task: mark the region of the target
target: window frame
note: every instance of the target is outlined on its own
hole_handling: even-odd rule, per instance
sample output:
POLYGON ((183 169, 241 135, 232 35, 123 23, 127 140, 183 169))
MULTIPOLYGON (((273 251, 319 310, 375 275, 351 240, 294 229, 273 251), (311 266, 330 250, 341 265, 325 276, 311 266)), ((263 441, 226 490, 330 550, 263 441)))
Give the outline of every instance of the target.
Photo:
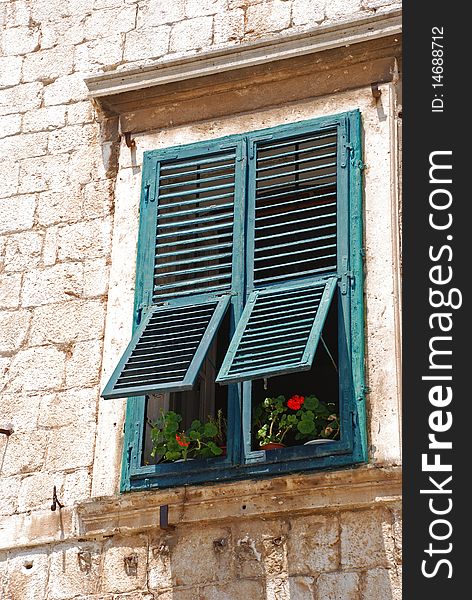
POLYGON ((347 214, 342 215, 344 224, 339 228, 339 210, 337 242, 338 265, 338 340, 346 340, 338 363, 344 371, 339 380, 342 439, 321 445, 295 446, 269 452, 251 449, 251 381, 228 385, 228 423, 227 456, 198 460, 198 471, 192 471, 192 463, 169 463, 141 466, 140 459, 143 443, 145 408, 145 396, 127 398, 121 481, 121 491, 215 482, 347 466, 367 461, 364 367, 364 343, 362 209, 362 152, 361 119, 359 109, 335 115, 322 117, 192 144, 145 152, 143 160, 135 297, 133 315, 133 333, 138 325, 143 310, 152 305, 152 290, 149 285, 152 278, 157 210, 146 217, 155 195, 158 161, 170 158, 192 156, 230 145, 236 145, 238 160, 246 171, 247 184, 235 186, 235 229, 233 253, 233 266, 237 260, 235 276, 239 293, 231 298, 230 339, 241 316, 246 301, 253 289, 246 285, 249 271, 253 266, 251 254, 246 252, 253 242, 246 229, 247 212, 251 210, 253 187, 245 161, 250 160, 253 145, 259 140, 309 132, 334 124, 338 129, 337 198, 345 199, 347 214), (246 270, 243 256, 248 257, 246 270), (246 248, 241 247, 244 240, 246 248))

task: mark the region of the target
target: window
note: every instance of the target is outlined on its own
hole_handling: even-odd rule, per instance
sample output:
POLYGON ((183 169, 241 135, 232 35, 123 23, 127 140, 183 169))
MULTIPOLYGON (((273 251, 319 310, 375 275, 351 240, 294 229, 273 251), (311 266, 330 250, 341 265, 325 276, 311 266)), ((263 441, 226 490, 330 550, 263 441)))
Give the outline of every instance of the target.
POLYGON ((366 461, 363 366, 362 215, 360 113, 354 112, 178 147, 144 153, 133 337, 103 392, 103 398, 128 397, 122 484, 123 490, 225 480, 347 465, 366 461), (153 449, 152 424, 171 414, 174 421, 166 423, 174 444, 153 449), (275 437, 268 413, 283 421, 279 431, 284 445, 275 449, 262 443, 275 437), (309 429, 315 418, 322 429, 309 429))

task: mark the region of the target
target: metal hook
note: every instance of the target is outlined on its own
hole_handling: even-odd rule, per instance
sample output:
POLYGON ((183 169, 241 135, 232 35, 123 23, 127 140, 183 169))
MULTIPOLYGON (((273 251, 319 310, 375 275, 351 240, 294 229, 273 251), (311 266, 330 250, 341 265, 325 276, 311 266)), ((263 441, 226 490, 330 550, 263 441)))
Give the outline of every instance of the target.
POLYGON ((371 86, 371 91, 373 96, 377 101, 381 96, 382 92, 379 88, 379 84, 377 83, 372 83, 371 86))
POLYGON ((58 505, 59 509, 63 508, 64 505, 58 500, 57 495, 56 486, 53 486, 53 497, 52 499, 53 501, 50 508, 51 508, 51 511, 55 511, 58 505))

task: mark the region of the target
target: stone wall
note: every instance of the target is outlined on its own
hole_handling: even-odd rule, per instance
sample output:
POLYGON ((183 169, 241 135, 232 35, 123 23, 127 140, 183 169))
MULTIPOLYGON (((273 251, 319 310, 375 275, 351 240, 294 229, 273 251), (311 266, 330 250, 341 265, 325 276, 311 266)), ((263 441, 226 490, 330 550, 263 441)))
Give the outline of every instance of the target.
MULTIPOLYGON (((135 201, 139 193, 139 166, 128 164, 112 120, 108 123, 87 98, 86 75, 113 69, 125 69, 252 40, 290 33, 398 7, 400 3, 387 0, 269 0, 0 0, 0 424, 12 424, 12 436, 0 435, 0 545, 6 552, 0 555, 0 597, 8 600, 146 598, 270 598, 365 599, 389 600, 390 596, 374 591, 390 584, 398 590, 398 551, 392 532, 397 522, 391 508, 303 516, 265 521, 227 520, 203 533, 197 526, 182 526, 168 539, 148 531, 132 537, 80 541, 80 536, 66 543, 60 536, 46 545, 37 545, 32 532, 28 543, 14 533, 19 522, 23 528, 58 514, 50 511, 54 485, 61 502, 69 508, 99 494, 116 492, 119 473, 122 406, 97 422, 103 355, 110 365, 129 332, 128 300, 132 297, 132 271, 127 272, 125 301, 109 293, 110 269, 136 251, 122 219, 132 216, 137 226, 135 201), (365 562, 352 555, 356 546, 365 543, 373 544, 365 562), (122 320, 117 329, 110 329, 110 315, 122 320), (136 574, 131 559, 125 568, 123 558, 138 556, 136 574), (134 198, 129 206, 115 201, 126 196, 134 198), (307 533, 308 522, 320 536, 307 533), (365 538, 363 524, 374 533, 365 538), (306 563, 297 546, 306 548, 306 563), (193 571, 189 572, 189 561, 198 561, 193 571)), ((371 431, 386 426, 370 456, 384 464, 398 462, 398 425, 395 393, 388 391, 379 403, 370 405, 371 431)), ((395 377, 393 361, 378 362, 370 376, 388 382, 395 377)), ((176 132, 142 139, 140 151, 149 143, 166 144, 176 132)), ((383 315, 384 305, 372 293, 371 314, 383 315)), ((371 122, 380 139, 388 142, 385 124, 371 122)), ((211 137, 216 134, 198 126, 189 137, 211 137)), ((372 270, 378 277, 382 270, 380 258, 375 263, 372 237, 372 270)), ((371 177, 373 189, 380 183, 371 177)))

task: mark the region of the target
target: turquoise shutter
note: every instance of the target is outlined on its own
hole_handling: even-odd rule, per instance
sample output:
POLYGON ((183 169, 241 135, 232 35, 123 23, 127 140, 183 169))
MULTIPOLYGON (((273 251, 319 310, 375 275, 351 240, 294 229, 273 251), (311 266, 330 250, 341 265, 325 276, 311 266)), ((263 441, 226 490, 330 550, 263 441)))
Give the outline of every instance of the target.
POLYGON ((138 259, 137 299, 135 307, 137 329, 102 394, 104 398, 136 396, 164 391, 188 390, 192 387, 202 363, 234 294, 241 290, 242 275, 238 263, 242 253, 243 211, 235 201, 236 189, 244 190, 244 145, 240 140, 231 142, 211 142, 145 153, 141 207, 138 259))
POLYGON ((221 383, 229 383, 310 369, 330 304, 336 288, 337 279, 333 277, 322 282, 294 285, 277 286, 252 292, 229 348, 217 380, 221 383))
POLYGON ((224 383, 268 377, 311 368, 324 323, 337 286, 339 271, 339 190, 344 188, 345 175, 340 173, 341 156, 345 149, 345 120, 332 119, 318 126, 315 132, 310 124, 289 126, 275 133, 249 135, 248 212, 250 216, 247 245, 248 267, 247 277, 250 294, 247 304, 217 378, 217 382, 224 383))
POLYGON ((200 302, 184 303, 178 306, 166 307, 154 307, 146 313, 102 394, 105 399, 135 396, 161 391, 179 391, 192 389, 199 370, 229 305, 230 295, 225 295, 216 300, 204 300, 200 302))

